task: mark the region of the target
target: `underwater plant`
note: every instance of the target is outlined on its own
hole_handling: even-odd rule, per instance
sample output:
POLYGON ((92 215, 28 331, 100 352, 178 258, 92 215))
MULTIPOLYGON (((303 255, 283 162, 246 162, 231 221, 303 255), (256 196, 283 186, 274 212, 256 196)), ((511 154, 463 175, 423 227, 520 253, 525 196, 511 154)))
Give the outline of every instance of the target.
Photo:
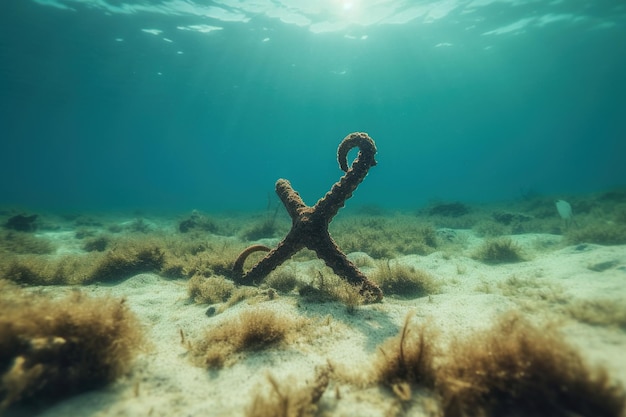
MULTIPOLYGON (((222 311, 232 306, 245 300, 253 299, 263 293, 256 287, 241 286, 236 288, 226 302, 221 308, 220 311, 222 311)), ((271 291, 266 292, 267 298, 272 298, 271 291)))
POLYGON ((105 252, 102 257, 96 259, 94 263, 94 267, 86 281, 111 281, 120 280, 141 272, 157 272, 164 266, 165 252, 163 246, 158 240, 144 239, 133 239, 121 240, 112 245, 111 249, 105 252))
POLYGON ((5 281, 0 281, 0 374, 0 410, 23 401, 34 399, 53 401, 105 385, 127 372, 144 339, 140 324, 123 299, 93 298, 77 292, 59 300, 53 300, 45 296, 28 293, 5 281))
POLYGON ((626 224, 626 204, 622 204, 614 208, 614 219, 616 223, 621 224, 621 225, 626 224))
POLYGON ((409 403, 414 399, 414 392, 427 390, 431 392, 431 398, 437 379, 438 371, 437 360, 441 353, 439 331, 429 320, 418 324, 413 321, 414 312, 410 311, 405 317, 404 323, 398 334, 389 338, 376 348, 376 352, 366 361, 364 366, 349 367, 341 363, 329 362, 332 370, 334 379, 362 388, 378 385, 390 390, 393 395, 403 406, 405 410, 410 407, 409 403))
POLYGON ((565 235, 566 243, 573 245, 581 243, 591 243, 603 245, 617 245, 626 244, 626 224, 617 224, 595 221, 595 222, 576 228, 569 228, 565 235))
POLYGON ((430 403, 434 415, 449 417, 549 416, 554 417, 588 416, 601 417, 623 417, 626 410, 626 393, 620 383, 611 379, 605 368, 589 365, 577 350, 565 341, 554 325, 547 325, 541 328, 531 324, 517 312, 511 311, 500 316, 491 327, 463 337, 456 337, 442 345, 439 330, 428 321, 417 324, 411 323, 412 315, 408 314, 399 333, 382 344, 369 362, 371 367, 354 368, 332 363, 333 376, 341 381, 363 387, 380 384, 390 389, 407 411, 412 405, 414 389, 421 390, 425 399, 435 400, 438 404, 430 403))
POLYGON ((96 216, 90 215, 65 215, 66 219, 73 221, 74 226, 79 228, 86 227, 96 228, 100 228, 104 226, 103 220, 96 216))
POLYGON ((565 312, 574 319, 586 324, 615 327, 626 330, 626 306, 622 300, 602 298, 598 299, 576 300, 569 303, 565 308, 565 312))
POLYGON ((298 321, 284 315, 279 315, 270 309, 261 307, 243 311, 236 319, 223 322, 217 326, 209 329, 201 339, 191 345, 191 351, 195 362, 200 366, 214 369, 218 369, 231 364, 235 361, 235 354, 246 351, 255 351, 278 345, 287 339, 290 333, 294 331, 298 321))
POLYGON ((325 271, 314 271, 315 276, 312 283, 301 285, 298 289, 299 295, 303 297, 305 301, 319 303, 336 301, 341 303, 345 306, 348 313, 354 313, 359 306, 363 304, 363 299, 360 294, 358 286, 352 285, 331 272, 325 271))
POLYGON ((94 251, 101 252, 105 251, 110 244, 112 239, 106 236, 102 235, 88 238, 83 242, 82 249, 87 252, 92 252, 94 251))
POLYGON ((501 211, 496 211, 492 213, 492 218, 498 223, 509 226, 512 225, 527 222, 532 220, 533 218, 532 216, 522 213, 517 212, 501 211))
POLYGON ((235 240, 216 236, 208 237, 193 233, 189 233, 185 235, 177 235, 165 237, 158 239, 164 250, 164 262, 160 274, 171 277, 191 277, 198 274, 208 277, 214 275, 223 275, 231 273, 232 260, 241 250, 242 244, 235 240))
POLYGON ((201 304, 205 303, 212 304, 219 303, 227 301, 236 290, 235 284, 221 276, 204 277, 203 275, 197 274, 190 278, 187 284, 189 297, 194 300, 194 302, 201 304))
POLYGON ((491 264, 507 263, 511 263, 523 261, 522 249, 509 238, 504 237, 485 240, 472 256, 474 258, 483 262, 491 264))
POLYGON ((139 217, 124 225, 127 230, 132 233, 139 234, 148 234, 156 230, 155 225, 147 221, 140 217, 139 217))
POLYGON ((396 254, 395 249, 395 245, 387 239, 388 234, 381 230, 372 229, 365 227, 358 227, 353 224, 348 224, 345 222, 340 226, 335 227, 336 231, 334 235, 338 244, 344 249, 346 253, 357 252, 363 252, 375 259, 394 257, 396 254))
POLYGON ((455 340, 450 344, 445 362, 437 371, 436 389, 441 397, 444 417, 529 415, 538 416, 567 417, 571 416, 620 417, 625 410, 626 397, 622 386, 612 381, 604 368, 592 367, 586 363, 576 349, 567 344, 559 333, 553 330, 535 327, 516 313, 509 313, 500 317, 492 328, 474 334, 463 340, 455 340))
POLYGON ((428 215, 432 216, 455 217, 460 217, 469 213, 470 211, 468 206, 460 202, 453 202, 451 203, 439 203, 434 205, 430 207, 428 211, 428 215))
POLYGON ((378 349, 372 368, 366 378, 371 383, 381 383, 391 388, 395 395, 402 401, 409 401, 412 396, 412 386, 421 386, 433 389, 437 375, 434 360, 437 354, 438 332, 428 323, 417 325, 411 325, 412 313, 408 313, 400 333, 384 342, 378 349))
POLYGON ((38 237, 31 233, 15 231, 10 230, 8 231, 0 231, 0 253, 23 254, 49 254, 55 251, 55 247, 51 242, 42 237, 38 237))
POLYGON ((416 222, 413 217, 399 216, 393 219, 373 217, 359 216, 346 219, 342 219, 333 225, 333 231, 338 243, 347 253, 354 252, 363 252, 376 259, 385 259, 395 257, 399 255, 414 254, 426 255, 432 253, 440 245, 436 230, 432 224, 416 222))
POLYGON ((502 295, 507 297, 512 301, 518 304, 519 308, 523 311, 552 310, 558 309, 569 302, 568 296, 563 286, 559 283, 549 280, 543 280, 536 277, 520 277, 514 274, 497 283, 496 288, 489 288, 491 291, 496 290, 502 295))
POLYGON ((268 204, 268 209, 262 219, 245 228, 241 233, 242 238, 248 241, 255 241, 264 238, 271 238, 277 236, 282 229, 288 229, 287 223, 279 222, 277 220, 280 206, 277 204, 272 212, 269 202, 268 204))
POLYGON ((37 230, 36 220, 38 216, 37 214, 27 215, 22 214, 18 214, 9 218, 4 225, 5 229, 23 232, 32 232, 37 230))
POLYGON ((474 225, 472 229, 478 236, 485 237, 498 237, 506 234, 510 232, 509 228, 508 228, 501 223, 489 220, 483 220, 474 225))
POLYGON ((316 415, 319 408, 319 402, 327 388, 330 380, 330 366, 316 367, 315 375, 312 382, 302 387, 295 378, 289 378, 281 384, 276 378, 269 374, 267 375, 270 391, 266 393, 259 389, 255 395, 253 400, 246 412, 246 417, 312 417, 316 415))
POLYGON ((165 251, 158 240, 133 238, 120 240, 111 244, 109 249, 104 252, 91 252, 84 254, 65 255, 58 257, 50 257, 30 255, 14 255, 6 257, 5 261, 0 264, 0 272, 4 278, 21 284, 36 285, 81 284, 97 281, 112 281, 121 280, 142 272, 159 272, 164 265, 165 251))
POLYGON ((377 261, 376 269, 371 275, 371 279, 378 284, 385 293, 392 294, 403 297, 419 297, 435 293, 439 290, 440 284, 431 275, 424 271, 416 268, 387 260, 377 261))
POLYGON ((6 257, 0 264, 0 273, 3 278, 19 284, 30 285, 48 285, 77 284, 85 282, 91 274, 92 267, 91 263, 92 259, 91 256, 75 256, 69 255, 54 259, 49 259, 42 256, 27 255, 6 257))
POLYGON ((273 271, 269 275, 265 280, 265 284, 281 293, 287 293, 293 290, 298 284, 298 279, 296 275, 296 270, 294 265, 289 266, 285 265, 273 271))
POLYGON ((218 232, 218 226, 216 222, 208 216, 201 213, 194 209, 190 216, 180 221, 178 225, 178 230, 182 233, 187 233, 192 231, 214 233, 218 232))
POLYGON ((232 281, 228 280, 222 276, 216 275, 208 277, 199 274, 195 274, 187 283, 187 287, 189 298, 197 304, 211 304, 206 313, 207 317, 222 313, 229 308, 247 299, 252 302, 264 299, 273 299, 275 296, 275 291, 271 289, 262 292, 259 288, 246 286, 237 286, 232 281))
POLYGON ((75 228, 74 235, 75 238, 80 240, 96 236, 97 232, 95 229, 92 229, 81 227, 76 229, 75 228))

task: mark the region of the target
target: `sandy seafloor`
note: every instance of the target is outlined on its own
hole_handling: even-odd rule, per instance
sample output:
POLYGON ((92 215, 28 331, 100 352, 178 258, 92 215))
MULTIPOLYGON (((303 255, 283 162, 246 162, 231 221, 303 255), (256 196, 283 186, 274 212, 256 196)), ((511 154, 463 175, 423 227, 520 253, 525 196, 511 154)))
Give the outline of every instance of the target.
MULTIPOLYGON (((129 373, 103 389, 80 394, 39 410, 36 415, 44 417, 81 416, 244 416, 255 394, 268 386, 268 373, 280 381, 292 381, 297 386, 313 379, 315 367, 331 362, 353 369, 364 368, 383 341, 399 332, 407 315, 411 312, 416 322, 431 321, 444 337, 461 336, 487 327, 501 314, 511 310, 520 311, 534 322, 557 321, 566 341, 576 347, 589 363, 605 366, 613 379, 626 386, 626 331, 618 326, 585 324, 561 313, 560 300, 626 300, 626 245, 604 246, 592 244, 564 246, 562 236, 547 234, 523 234, 510 237, 530 254, 525 262, 490 265, 472 259, 468 254, 483 241, 470 230, 457 230, 456 234, 464 236, 465 246, 456 253, 437 251, 427 255, 405 255, 392 261, 427 271, 443 284, 438 293, 410 300, 387 295, 382 303, 360 306, 352 313, 339 302, 312 303, 304 301, 296 291, 258 302, 241 302, 214 316, 206 316, 207 305, 196 304, 189 300, 186 280, 163 278, 155 274, 141 273, 115 284, 94 284, 82 286, 83 290, 94 296, 126 297, 129 308, 137 315, 145 329, 147 344, 133 364, 129 373), (199 338, 206 329, 234 318, 242 311, 261 307, 294 316, 320 318, 316 335, 286 345, 247 353, 237 362, 220 370, 208 371, 192 364, 186 346, 181 343, 181 329, 189 341, 199 338), (609 265, 605 270, 595 271, 593 265, 609 265), (512 280, 518 283, 513 287, 506 284, 512 280)), ((331 381, 320 403, 320 415, 345 416, 384 416, 397 405, 392 392, 381 386, 361 387, 331 381)), ((323 266, 319 259, 295 262, 299 279, 310 280, 312 271, 323 266)), ((73 290, 71 286, 33 287, 56 296, 73 290)), ((418 399, 404 415, 429 415, 418 399)), ((18 406, 10 409, 5 415, 12 416, 28 415, 32 411, 18 406)), ((368 255, 353 253, 350 258, 368 255)))

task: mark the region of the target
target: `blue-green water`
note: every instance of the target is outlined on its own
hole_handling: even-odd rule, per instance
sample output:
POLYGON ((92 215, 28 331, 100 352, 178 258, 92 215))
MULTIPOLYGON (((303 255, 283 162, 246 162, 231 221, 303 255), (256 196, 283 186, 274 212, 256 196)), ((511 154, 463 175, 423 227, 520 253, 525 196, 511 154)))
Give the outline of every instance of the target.
POLYGON ((340 140, 351 131, 366 131, 377 141, 378 161, 349 204, 373 204, 394 208, 413 208, 433 199, 480 202, 516 198, 529 191, 550 194, 584 193, 626 184, 626 4, 622 1, 523 1, 515 0, 381 1, 227 0, 219 1, 1 0, 0 11, 0 204, 49 209, 264 210, 276 179, 286 177, 311 205, 340 177, 335 152, 340 140))

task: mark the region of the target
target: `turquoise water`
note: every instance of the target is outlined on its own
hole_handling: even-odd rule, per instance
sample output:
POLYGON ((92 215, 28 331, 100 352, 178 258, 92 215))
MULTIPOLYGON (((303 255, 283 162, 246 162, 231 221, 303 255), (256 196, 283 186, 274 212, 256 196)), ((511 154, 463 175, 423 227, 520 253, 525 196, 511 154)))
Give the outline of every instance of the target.
POLYGON ((0 11, 0 205, 18 205, 35 209, 264 210, 277 178, 287 178, 311 205, 340 177, 335 151, 342 138, 352 131, 367 131, 378 144, 378 165, 373 168, 349 204, 374 204, 391 208, 414 208, 434 199, 479 202, 518 198, 529 192, 561 195, 606 189, 626 183, 626 53, 626 5, 621 1, 523 1, 515 0, 383 1, 233 1, 1 0, 0 11))

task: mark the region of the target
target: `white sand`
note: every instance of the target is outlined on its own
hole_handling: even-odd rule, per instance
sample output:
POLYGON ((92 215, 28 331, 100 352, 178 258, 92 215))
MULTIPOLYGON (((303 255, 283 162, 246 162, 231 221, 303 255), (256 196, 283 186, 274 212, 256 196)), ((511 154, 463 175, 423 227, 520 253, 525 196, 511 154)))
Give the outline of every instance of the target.
MULTIPOLYGON (((91 294, 124 297, 145 327, 150 343, 136 361, 130 374, 104 389, 73 397, 44 410, 40 415, 48 417, 69 416, 243 416, 258 386, 268 385, 266 376, 269 372, 281 381, 292 376, 299 384, 312 379, 315 366, 324 364, 329 360, 356 368, 363 365, 385 339, 398 333, 408 312, 414 311, 415 321, 432 320, 446 336, 465 334, 487 326, 501 313, 514 309, 520 310, 537 323, 560 319, 566 340, 579 348, 584 357, 609 369, 612 377, 626 385, 626 332, 618 328, 583 324, 563 314, 557 299, 608 299, 626 300, 626 246, 603 247, 595 245, 575 246, 558 249, 559 237, 544 235, 526 235, 513 237, 526 251, 531 260, 519 263, 492 266, 483 264, 467 257, 479 240, 468 234, 463 256, 438 252, 425 256, 406 256, 395 260, 427 271, 445 284, 439 294, 410 300, 387 297, 382 304, 361 307, 353 314, 348 314, 345 307, 337 303, 312 304, 304 302, 297 294, 281 296, 274 300, 253 304, 243 302, 214 317, 205 316, 206 307, 188 302, 185 281, 167 280, 151 274, 140 274, 114 286, 92 285, 84 288, 91 294), (180 329, 191 340, 198 339, 206 329, 233 318, 244 309, 270 308, 286 314, 320 318, 330 316, 327 322, 320 321, 319 334, 287 346, 248 354, 233 366, 217 371, 208 371, 192 365, 186 348, 181 344, 180 329), (589 266, 613 260, 612 267, 600 272, 590 271, 589 266), (511 279, 519 284, 513 288, 501 285, 511 279)), ((379 388, 359 388, 344 384, 337 386, 342 398, 336 399, 337 382, 332 382, 322 400, 331 416, 383 416, 393 402, 391 393, 379 388)), ((66 292, 69 287, 47 287, 47 292, 66 292)), ((305 274, 311 261, 298 268, 300 274, 305 274)))

